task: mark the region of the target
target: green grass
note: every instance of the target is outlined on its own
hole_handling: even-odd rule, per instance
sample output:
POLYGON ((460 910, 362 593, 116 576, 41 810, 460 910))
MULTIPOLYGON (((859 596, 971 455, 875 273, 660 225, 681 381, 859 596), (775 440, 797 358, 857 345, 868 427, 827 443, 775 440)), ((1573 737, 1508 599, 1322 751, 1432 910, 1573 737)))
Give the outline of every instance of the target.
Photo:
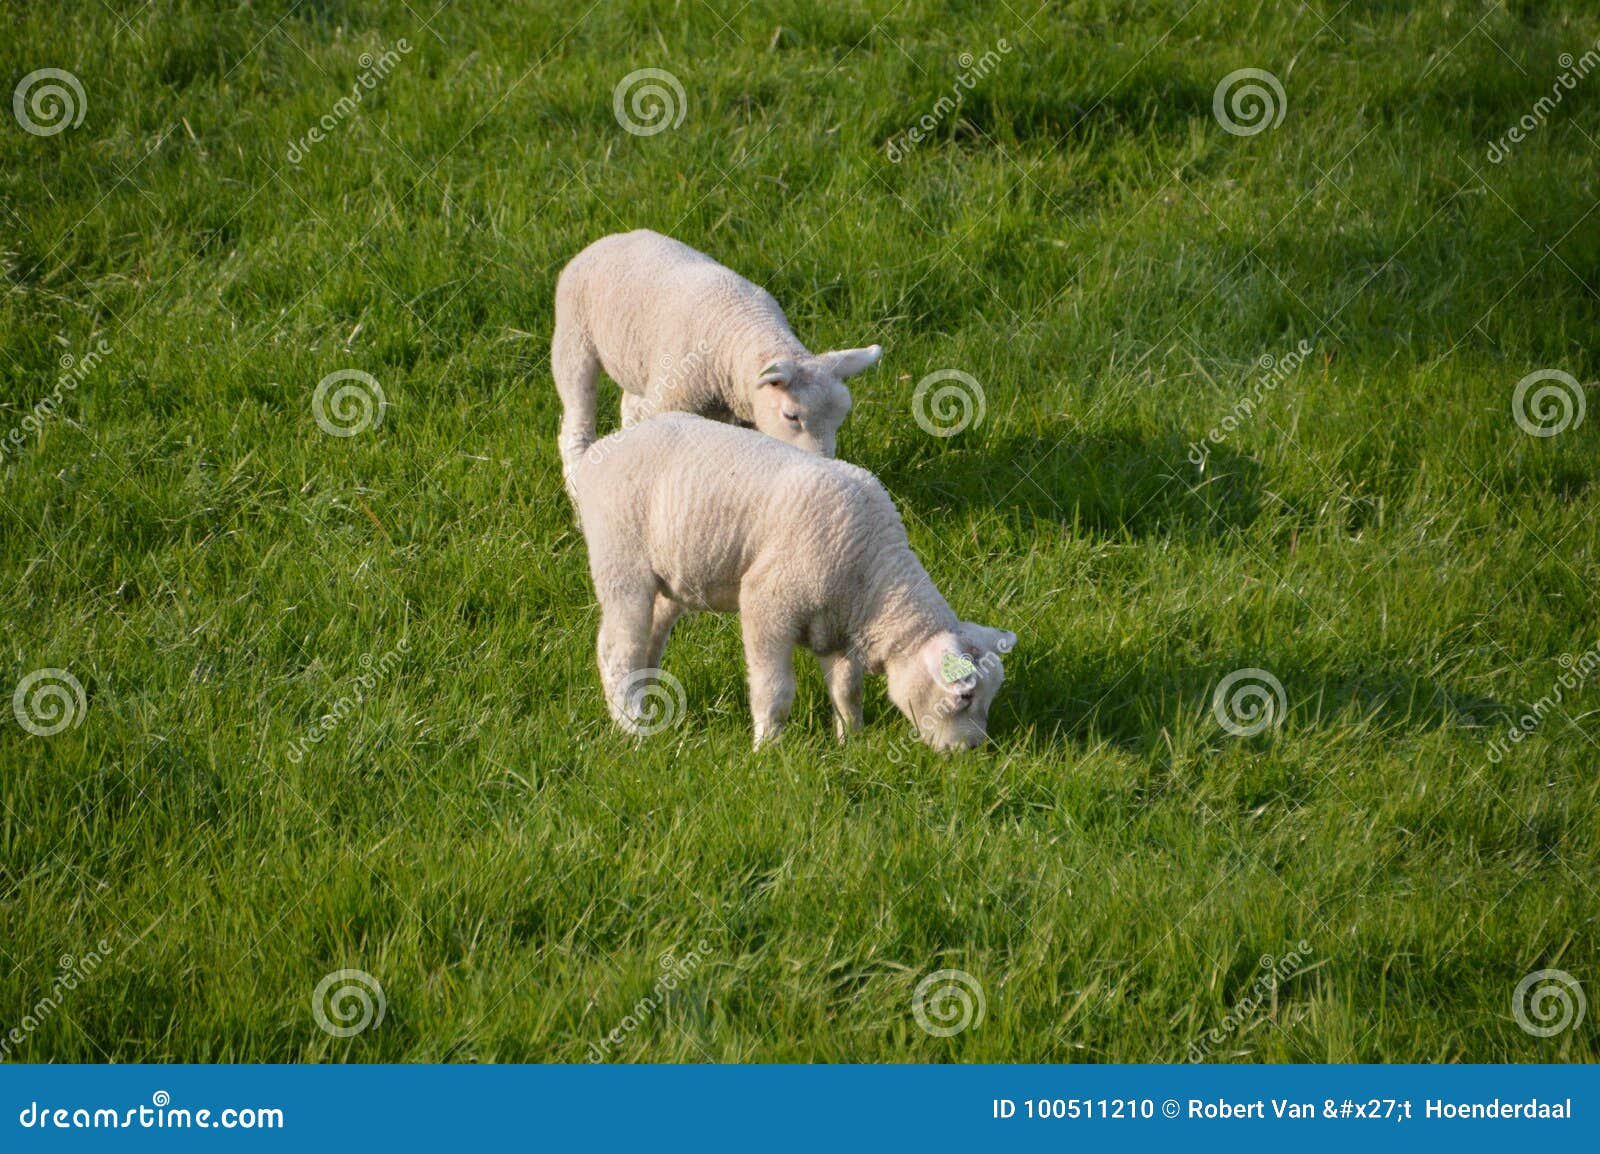
POLYGON ((0 80, 64 67, 86 91, 82 125, 45 138, 0 121, 0 436, 53 391, 63 354, 110 350, 0 465, 0 706, 31 670, 67 669, 87 694, 78 725, 41 738, 0 711, 0 1041, 102 937, 112 951, 6 1052, 25 1061, 580 1060, 652 990, 662 955, 706 954, 611 1053, 619 1061, 1179 1061, 1251 994, 1261 957, 1309 946, 1302 968, 1211 1050, 1211 1060, 1595 1061, 1600 1011, 1546 1039, 1512 1020, 1512 990, 1532 970, 1564 969, 1600 997, 1600 685, 1582 684, 1500 758, 1489 744, 1598 642, 1600 414, 1546 439, 1512 421, 1512 389, 1537 368, 1593 379, 1600 310, 1600 74, 1587 79, 1500 165, 1484 154, 1600 35, 1587 4, 1199 3, 1006 4, 608 3, 596 6, 407 2, 82 3, 10 11, 0 80), (681 237, 773 290, 812 349, 883 343, 839 444, 894 492, 918 552, 958 612, 1020 633, 984 753, 948 760, 917 748, 875 684, 864 735, 836 746, 815 665, 804 659, 795 720, 778 749, 752 754, 736 620, 703 616, 681 625, 666 662, 688 691, 684 720, 642 743, 613 731, 598 694, 586 558, 560 486, 547 352, 555 272, 592 238, 643 225, 681 237), (381 425, 346 439, 321 433, 310 402, 319 379, 347 367, 374 374, 390 402, 381 425), (646 66, 672 71, 688 98, 682 125, 647 138, 624 133, 611 112, 616 82, 646 66), (1272 71, 1288 97, 1283 123, 1251 137, 1224 133, 1211 111, 1217 81, 1244 66, 1272 71), (942 367, 971 372, 987 396, 983 423, 940 440, 912 420, 913 384, 942 367), (382 1025, 345 1039, 317 1028, 311 992, 341 967, 373 974, 388 1001, 382 1025), (1236 739, 1212 717, 1217 682, 1245 666, 1271 671, 1289 706, 1274 728, 1236 739), (963 969, 984 989, 985 1019, 951 1038, 924 1033, 911 1008, 921 978, 963 969), (884 152, 1003 35, 1013 48, 931 137, 894 164, 884 152), (1302 339, 1313 353, 1197 470, 1188 449, 1302 339), (295 166, 285 154, 400 37, 413 49, 295 166), (373 687, 324 740, 291 752, 366 672, 373 687))

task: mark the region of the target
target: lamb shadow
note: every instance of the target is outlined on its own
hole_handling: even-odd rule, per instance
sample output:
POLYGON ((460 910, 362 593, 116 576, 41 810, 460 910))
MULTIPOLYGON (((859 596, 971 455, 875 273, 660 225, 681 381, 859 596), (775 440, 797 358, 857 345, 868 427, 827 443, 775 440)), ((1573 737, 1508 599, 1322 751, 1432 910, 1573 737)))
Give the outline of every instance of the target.
POLYGON ((1155 434, 1125 428, 1054 437, 1032 434, 980 438, 968 432, 944 439, 929 437, 899 437, 875 460, 861 462, 879 475, 901 503, 919 516, 966 511, 998 512, 1003 518, 1019 520, 1020 528, 1068 526, 1114 537, 1225 536, 1252 523, 1260 511, 1261 467, 1225 445, 1210 445, 1203 471, 1193 461, 1201 455, 1178 430, 1155 434))
MULTIPOLYGON (((1426 677, 1368 672, 1358 669, 1319 669, 1280 665, 1234 653, 1219 654, 1215 663, 1200 667, 1159 652, 1130 667, 1125 653, 1082 653, 1065 659, 1049 654, 1019 660, 1008 672, 1002 719, 1025 719, 1032 735, 1026 744, 1041 752, 1060 749, 1061 744, 1110 742, 1131 749, 1153 747, 1163 732, 1213 728, 1219 741, 1240 740, 1216 719, 1214 696, 1221 680, 1238 670, 1263 663, 1283 687, 1281 726, 1291 730, 1348 729, 1355 725, 1370 732, 1426 732, 1449 728, 1489 735, 1503 730, 1519 712, 1513 706, 1426 677)), ((1235 690, 1263 682, 1257 677, 1235 682, 1235 690)))

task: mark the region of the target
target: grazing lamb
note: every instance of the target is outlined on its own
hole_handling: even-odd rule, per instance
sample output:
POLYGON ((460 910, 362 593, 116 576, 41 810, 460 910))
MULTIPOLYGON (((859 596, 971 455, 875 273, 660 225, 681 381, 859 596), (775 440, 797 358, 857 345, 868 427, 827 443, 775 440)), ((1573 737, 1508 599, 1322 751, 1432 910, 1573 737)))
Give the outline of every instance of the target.
POLYGON ((602 368, 624 391, 622 419, 625 428, 659 412, 681 411, 744 424, 810 452, 833 456, 839 428, 852 404, 842 380, 873 366, 882 354, 879 346, 812 355, 794 336, 777 301, 764 290, 685 244, 646 229, 604 237, 585 248, 561 272, 556 289, 552 371, 565 409, 560 437, 563 460, 571 457, 571 445, 594 440, 597 372, 602 368))
POLYGON ((1015 634, 959 620, 911 550, 900 517, 876 477, 859 467, 809 454, 749 430, 675 412, 606 438, 595 455, 581 438, 570 443, 566 462, 602 614, 598 643, 600 673, 610 712, 623 729, 639 732, 647 678, 656 676, 672 625, 684 610, 740 612, 757 746, 780 734, 794 697, 793 648, 803 646, 816 653, 836 712, 838 737, 860 726, 863 673, 887 673, 889 695, 927 744, 941 750, 972 748, 986 739, 987 713, 1004 676, 999 657, 1015 646, 1015 634))

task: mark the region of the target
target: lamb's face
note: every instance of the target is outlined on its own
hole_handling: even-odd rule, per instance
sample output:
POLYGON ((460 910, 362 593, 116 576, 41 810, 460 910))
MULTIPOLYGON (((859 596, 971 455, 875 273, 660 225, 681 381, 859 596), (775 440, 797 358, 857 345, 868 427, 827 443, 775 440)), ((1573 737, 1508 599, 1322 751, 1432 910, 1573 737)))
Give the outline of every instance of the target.
POLYGON ((759 392, 755 409, 755 425, 760 431, 808 452, 828 457, 834 457, 838 431, 851 407, 852 401, 848 388, 836 381, 798 381, 786 387, 762 388, 759 392))
POLYGON ((986 742, 989 710, 1005 677, 1001 657, 1016 644, 1015 634, 964 622, 956 632, 937 635, 909 660, 892 664, 887 668, 890 698, 915 727, 919 737, 928 746, 943 752, 969 750, 986 742))
POLYGON ((852 407, 852 397, 843 380, 875 364, 882 352, 878 345, 865 349, 831 352, 794 360, 779 361, 767 366, 758 380, 754 400, 754 424, 759 431, 808 452, 828 457, 834 456, 839 428, 852 407))

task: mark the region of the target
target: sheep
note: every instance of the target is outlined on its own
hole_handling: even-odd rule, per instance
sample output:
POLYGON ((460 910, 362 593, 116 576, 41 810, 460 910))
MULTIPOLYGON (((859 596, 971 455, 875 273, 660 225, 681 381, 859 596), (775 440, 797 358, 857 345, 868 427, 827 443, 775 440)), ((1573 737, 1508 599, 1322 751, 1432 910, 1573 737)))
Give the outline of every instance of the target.
POLYGON ((843 380, 870 368, 882 356, 879 345, 813 355, 793 334, 778 302, 764 290, 685 244, 646 229, 595 240, 568 263, 557 280, 551 368, 564 410, 559 442, 564 460, 571 444, 595 438, 597 372, 602 368, 623 389, 622 424, 626 429, 659 412, 684 411, 746 425, 812 453, 833 456, 838 430, 853 402, 843 380))
POLYGON ((986 740, 988 712, 1005 674, 999 657, 1015 646, 1015 634, 959 620, 912 551, 897 509, 879 481, 864 468, 810 454, 756 432, 690 415, 671 412, 604 439, 595 455, 581 436, 568 445, 568 469, 602 618, 596 647, 601 679, 611 717, 626 731, 640 733, 649 678, 656 678, 674 621, 687 609, 740 613, 756 748, 780 735, 794 697, 793 650, 798 644, 816 653, 836 715, 839 739, 862 725, 862 675, 886 673, 889 696, 927 745, 946 751, 972 748, 986 740))

